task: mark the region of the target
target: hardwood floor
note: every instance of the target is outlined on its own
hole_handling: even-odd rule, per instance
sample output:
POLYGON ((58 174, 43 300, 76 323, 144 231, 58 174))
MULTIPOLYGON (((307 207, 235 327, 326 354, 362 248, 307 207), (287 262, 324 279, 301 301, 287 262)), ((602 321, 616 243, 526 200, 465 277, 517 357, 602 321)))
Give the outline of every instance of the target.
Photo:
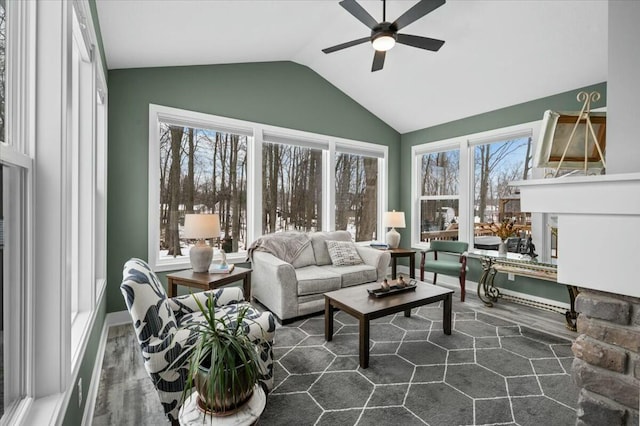
POLYGON ((93 426, 132 425, 169 425, 170 423, 165 416, 154 387, 144 367, 139 345, 135 336, 132 323, 110 327, 103 362, 98 393, 96 399, 93 422, 93 426))
MULTIPOLYGON (((144 368, 139 346, 131 324, 110 327, 107 341, 93 420, 94 426, 121 425, 159 425, 170 424, 165 416, 151 381, 144 368)), ((464 306, 459 299, 459 288, 454 296, 454 309, 466 307, 490 315, 522 324, 528 327, 571 340, 577 338, 577 334, 565 328, 565 320, 562 314, 542 310, 500 299, 492 308, 487 308, 478 298, 473 287, 469 285, 464 306)))

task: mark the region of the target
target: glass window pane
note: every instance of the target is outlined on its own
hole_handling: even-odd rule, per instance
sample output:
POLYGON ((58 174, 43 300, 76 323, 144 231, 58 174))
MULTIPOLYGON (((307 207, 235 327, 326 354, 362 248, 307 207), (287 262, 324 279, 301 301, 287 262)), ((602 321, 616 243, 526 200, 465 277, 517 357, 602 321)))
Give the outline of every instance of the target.
POLYGON ((288 230, 295 230, 307 232, 321 230, 322 226, 321 208, 322 204, 322 150, 293 145, 270 143, 264 143, 262 148, 263 152, 262 162, 263 176, 262 199, 263 203, 262 230, 264 234, 288 230))
POLYGON ((459 199, 446 199, 444 200, 421 200, 420 205, 420 226, 421 232, 419 241, 428 242, 432 240, 458 240, 459 199))
POLYGON ((336 157, 335 178, 335 230, 346 230, 350 232, 354 241, 370 241, 376 239, 376 229, 378 221, 377 212, 378 177, 378 158, 367 157, 360 155, 338 153, 336 157))
POLYGON ((459 190, 459 162, 460 156, 458 150, 440 152, 424 154, 421 160, 421 195, 425 196, 430 195, 457 195, 459 190))
POLYGON ((247 167, 246 158, 248 137, 227 132, 218 132, 214 130, 178 126, 160 123, 160 260, 168 258, 187 257, 191 242, 181 239, 185 213, 216 213, 220 215, 221 231, 220 241, 214 240, 214 247, 221 247, 228 253, 246 251, 246 211, 247 167))
POLYGON ((0 333, 2 348, 0 355, 0 391, 4 397, 0 399, 0 416, 4 416, 23 396, 22 385, 25 369, 22 363, 25 358, 24 347, 24 340, 25 324, 23 316, 23 310, 25 298, 25 279, 24 270, 25 260, 24 256, 25 252, 24 240, 19 237, 25 233, 23 215, 24 208, 23 201, 26 195, 25 176, 19 168, 0 164, 0 300, 0 333))
POLYGON ((507 184, 515 180, 527 179, 531 172, 531 141, 528 136, 516 139, 475 146, 474 152, 474 218, 476 235, 493 235, 491 224, 497 224, 503 221, 514 221, 516 230, 523 237, 530 234, 531 214, 526 212, 522 212, 520 208, 520 197, 516 187, 512 187, 507 184))
MULTIPOLYGON (((5 197, 9 197, 4 190, 5 175, 8 171, 6 166, 0 166, 0 288, 3 301, 6 297, 8 289, 5 289, 4 283, 5 269, 5 256, 4 213, 5 197)), ((10 343, 7 339, 8 335, 5 331, 5 325, 4 320, 5 316, 4 307, 4 303, 0 303, 0 328, 2 336, 2 348, 8 347, 10 343)), ((3 373, 0 376, 0 388, 5 396, 7 393, 7 388, 4 373, 7 369, 4 360, 4 355, 0 359, 0 368, 3 373)), ((4 403, 4 397, 0 399, 0 417, 4 412, 5 408, 4 403)))
POLYGON ((5 3, 3 0, 0 4, 0 141, 5 142, 5 110, 6 88, 6 14, 5 3))

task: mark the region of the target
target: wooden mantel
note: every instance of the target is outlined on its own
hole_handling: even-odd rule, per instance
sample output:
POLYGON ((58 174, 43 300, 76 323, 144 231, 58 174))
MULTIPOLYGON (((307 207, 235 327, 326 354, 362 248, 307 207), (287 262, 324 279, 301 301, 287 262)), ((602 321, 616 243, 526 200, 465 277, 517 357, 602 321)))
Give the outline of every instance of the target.
POLYGON ((510 184, 520 188, 522 211, 558 214, 560 256, 558 260, 558 282, 640 298, 640 173, 571 177, 517 181, 510 184))

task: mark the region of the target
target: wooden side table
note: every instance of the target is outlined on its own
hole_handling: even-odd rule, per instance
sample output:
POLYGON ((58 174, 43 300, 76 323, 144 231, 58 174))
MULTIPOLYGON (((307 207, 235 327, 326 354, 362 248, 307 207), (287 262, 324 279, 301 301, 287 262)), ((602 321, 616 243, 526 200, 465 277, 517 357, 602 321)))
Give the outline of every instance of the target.
POLYGON ((243 289, 245 300, 251 302, 251 274, 252 270, 247 268, 235 267, 231 273, 196 273, 190 269, 167 274, 168 288, 168 297, 175 297, 177 294, 177 286, 180 285, 199 289, 203 291, 213 289, 242 280, 243 282, 243 289))
POLYGON ((198 405, 198 395, 195 390, 186 400, 179 411, 179 423, 183 426, 200 426, 205 425, 228 426, 253 425, 257 423, 266 405, 266 396, 264 391, 260 385, 256 385, 253 394, 249 400, 234 413, 227 415, 213 416, 201 410, 198 405))
POLYGON ((391 255, 392 275, 392 279, 396 279, 397 271, 397 259, 403 257, 408 257, 410 261, 410 278, 415 278, 415 259, 416 251, 411 249, 396 248, 394 249, 386 249, 391 255))

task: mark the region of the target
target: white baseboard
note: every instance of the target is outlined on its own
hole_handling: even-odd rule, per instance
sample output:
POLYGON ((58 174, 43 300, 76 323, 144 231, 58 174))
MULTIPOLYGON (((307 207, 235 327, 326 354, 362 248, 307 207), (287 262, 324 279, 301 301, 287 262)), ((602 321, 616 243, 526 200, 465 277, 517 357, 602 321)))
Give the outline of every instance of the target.
POLYGON ((132 322, 131 316, 127 310, 122 311, 114 312, 107 314, 105 321, 105 325, 109 327, 117 325, 127 324, 132 322))
MULTIPOLYGON (((511 290, 499 287, 500 293, 506 296, 510 296, 519 299, 527 300, 557 308, 559 310, 565 311, 570 309, 570 304, 558 301, 511 290)), ((459 280, 455 277, 439 275, 437 281, 438 285, 460 291, 459 280)), ((471 293, 475 296, 477 296, 477 282, 466 280, 466 291, 467 295, 471 293)), ((432 273, 425 273, 425 281, 432 282, 432 273)), ((416 269, 416 277, 419 277, 420 272, 416 269)), ((408 274, 408 268, 405 267, 407 271, 408 274)))

